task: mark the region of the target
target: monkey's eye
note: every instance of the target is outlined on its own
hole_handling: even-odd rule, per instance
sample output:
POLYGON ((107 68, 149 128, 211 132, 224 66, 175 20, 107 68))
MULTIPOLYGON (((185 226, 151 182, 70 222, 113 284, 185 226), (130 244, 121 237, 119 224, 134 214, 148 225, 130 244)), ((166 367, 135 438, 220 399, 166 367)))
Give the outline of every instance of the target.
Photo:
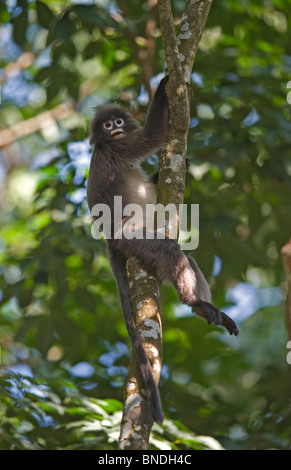
POLYGON ((122 127, 124 123, 123 119, 121 118, 119 118, 115 120, 114 123, 115 123, 117 127, 122 127))
POLYGON ((113 121, 111 120, 104 122, 103 125, 106 130, 112 130, 113 128, 113 121))

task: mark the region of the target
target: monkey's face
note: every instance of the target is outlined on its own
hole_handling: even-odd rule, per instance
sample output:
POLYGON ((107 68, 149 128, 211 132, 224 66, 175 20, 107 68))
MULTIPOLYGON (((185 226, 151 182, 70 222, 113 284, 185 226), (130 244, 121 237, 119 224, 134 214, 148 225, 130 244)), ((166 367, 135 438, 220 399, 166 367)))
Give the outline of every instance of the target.
POLYGON ((114 119, 110 119, 104 122, 103 123, 103 128, 106 134, 110 136, 112 139, 117 140, 123 138, 125 135, 125 122, 123 118, 122 117, 118 117, 114 119))
POLYGON ((125 110, 120 106, 116 105, 104 105, 106 106, 101 106, 96 109, 96 113, 91 125, 91 131, 90 142, 91 144, 106 143, 111 143, 124 138, 136 131, 139 126, 130 113, 125 110))

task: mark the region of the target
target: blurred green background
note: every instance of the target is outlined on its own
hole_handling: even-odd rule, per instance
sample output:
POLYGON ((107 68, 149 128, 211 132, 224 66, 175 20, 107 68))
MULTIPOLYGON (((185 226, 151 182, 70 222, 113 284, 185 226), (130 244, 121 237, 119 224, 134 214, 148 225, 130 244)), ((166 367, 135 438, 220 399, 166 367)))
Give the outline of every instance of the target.
MULTIPOLYGON (((1 94, 0 121, 0 334, 1 356, 0 381, 0 449, 115 449, 117 445, 122 408, 123 387, 131 352, 114 281, 107 260, 104 241, 93 240, 85 192, 91 150, 88 141, 89 125, 95 105, 116 100, 131 108, 140 121, 144 120, 148 99, 149 80, 154 86, 166 67, 155 2, 139 0, 83 2, 10 0, 0 3, 0 72, 1 94), (120 14, 120 5, 127 14, 120 14)), ((204 440, 211 449, 221 444, 225 449, 291 449, 291 393, 285 318, 286 279, 279 252, 291 235, 291 72, 291 0, 221 0, 213 3, 191 77, 194 96, 188 151, 190 166, 186 180, 185 202, 200 204, 200 244, 194 255, 212 286, 214 303, 239 322, 240 336, 234 338, 194 317, 187 307, 178 305, 176 292, 169 286, 163 287, 164 357, 160 389, 167 420, 163 428, 154 427, 152 448, 175 449, 204 448, 195 434, 214 437, 204 440)), ((174 0, 172 4, 177 25, 183 12, 184 1, 174 0)), ((154 171, 158 159, 154 156, 145 163, 146 170, 154 171)))

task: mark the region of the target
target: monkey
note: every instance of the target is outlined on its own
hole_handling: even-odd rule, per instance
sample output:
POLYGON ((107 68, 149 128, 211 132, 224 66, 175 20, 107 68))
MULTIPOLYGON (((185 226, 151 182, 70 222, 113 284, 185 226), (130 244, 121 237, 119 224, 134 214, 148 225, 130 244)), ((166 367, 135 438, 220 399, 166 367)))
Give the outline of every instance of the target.
MULTIPOLYGON (((155 204, 157 195, 157 174, 148 177, 140 167, 141 160, 162 148, 166 143, 168 128, 168 102, 166 87, 169 78, 167 74, 160 82, 156 90, 148 111, 145 125, 142 127, 127 110, 117 104, 102 105, 96 108, 95 115, 91 123, 90 143, 93 147, 87 182, 87 202, 92 215, 94 205, 102 203, 110 207, 112 221, 114 218, 114 196, 122 196, 122 207, 134 202, 144 208, 148 204, 155 204)), ((209 322, 224 326, 231 334, 238 335, 238 330, 234 321, 211 304, 211 293, 207 281, 193 258, 184 254, 176 241, 169 238, 159 239, 156 236, 152 239, 138 237, 129 239, 123 235, 118 237, 113 230, 106 240, 110 263, 116 282, 121 302, 126 325, 138 362, 141 375, 149 402, 153 420, 162 425, 164 417, 159 392, 154 380, 149 362, 136 328, 132 312, 126 267, 126 260, 135 255, 146 266, 153 268, 160 278, 169 280, 176 289, 181 302, 192 307, 192 311, 209 322)), ((120 231, 129 217, 123 217, 120 231)))

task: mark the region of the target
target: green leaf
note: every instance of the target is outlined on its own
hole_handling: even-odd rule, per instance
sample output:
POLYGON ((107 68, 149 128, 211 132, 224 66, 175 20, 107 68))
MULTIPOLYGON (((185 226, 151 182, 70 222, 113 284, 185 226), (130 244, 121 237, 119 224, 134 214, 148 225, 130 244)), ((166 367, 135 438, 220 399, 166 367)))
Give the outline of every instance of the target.
POLYGON ((38 0, 36 2, 36 6, 37 14, 39 22, 44 28, 49 29, 50 29, 51 26, 53 21, 55 20, 55 16, 51 9, 44 3, 38 0))
POLYGON ((54 36, 54 38, 58 39, 66 43, 69 43, 72 35, 75 33, 77 27, 76 22, 72 16, 70 16, 70 12, 69 11, 65 11, 57 22, 52 33, 54 36))
POLYGON ((15 42, 20 45, 23 46, 26 41, 26 32, 28 24, 28 5, 26 0, 17 0, 17 5, 14 9, 12 15, 11 22, 13 26, 13 37, 15 42))
POLYGON ((97 7, 96 5, 75 5, 71 7, 71 12, 73 12, 77 15, 78 19, 82 20, 84 23, 101 27, 103 26, 104 28, 104 14, 102 9, 97 7))

